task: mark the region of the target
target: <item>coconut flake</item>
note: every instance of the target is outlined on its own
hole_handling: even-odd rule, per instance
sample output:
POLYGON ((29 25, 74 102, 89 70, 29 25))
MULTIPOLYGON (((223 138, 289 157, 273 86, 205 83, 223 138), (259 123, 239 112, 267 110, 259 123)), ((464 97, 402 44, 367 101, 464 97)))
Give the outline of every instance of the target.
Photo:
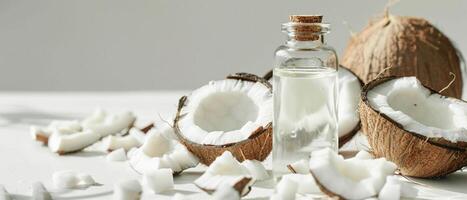
POLYGON ((100 139, 100 135, 94 132, 89 130, 84 130, 86 131, 69 134, 64 134, 60 132, 56 131, 51 135, 48 141, 48 145, 51 151, 56 153, 63 154, 76 151, 81 150, 91 145, 96 142, 100 139))
POLYGON ((122 148, 115 150, 109 153, 108 154, 106 157, 108 161, 126 161, 127 159, 126 153, 124 149, 122 148))
POLYGON ((141 197, 142 189, 140 183, 136 180, 126 180, 118 183, 114 185, 113 199, 116 200, 139 200, 141 197))
POLYGON ((320 190, 313 177, 310 173, 306 174, 288 174, 283 176, 286 177, 291 180, 295 181, 297 184, 297 190, 296 192, 300 194, 315 194, 320 193, 320 190))
POLYGON ((301 174, 310 174, 308 163, 308 161, 304 159, 302 159, 300 160, 295 162, 291 164, 287 165, 287 167, 292 173, 301 174))
POLYGON ((393 174, 396 168, 395 164, 383 158, 372 160, 349 159, 345 160, 342 156, 338 155, 330 149, 324 149, 312 152, 309 164, 310 170, 316 181, 319 184, 326 189, 325 193, 331 196, 340 196, 347 199, 362 199, 371 197, 377 195, 383 186, 387 176, 393 174))
POLYGON ((0 200, 10 200, 12 199, 10 194, 7 191, 3 185, 0 185, 0 200))
POLYGON ((234 186, 242 196, 247 194, 250 190, 250 186, 253 184, 254 180, 249 174, 247 169, 238 162, 229 151, 225 151, 221 156, 217 157, 213 163, 209 167, 204 174, 194 181, 195 185, 204 190, 210 192, 215 191, 221 186, 226 184, 232 187, 234 186))
POLYGON ((144 173, 142 183, 156 193, 159 193, 167 191, 173 189, 174 184, 173 177, 173 171, 170 169, 155 169, 157 170, 152 170, 148 172, 144 173))
POLYGON ((96 185, 97 183, 92 176, 86 173, 79 173, 75 176, 78 178, 79 182, 79 184, 77 185, 84 187, 93 186, 91 185, 96 185))
POLYGON ((249 173, 255 180, 260 181, 265 180, 269 178, 269 175, 266 170, 262 162, 255 160, 246 160, 241 163, 246 169, 247 169, 249 173))
MULTIPOLYGON (((111 151, 122 148, 126 151, 134 147, 138 147, 142 145, 131 133, 130 135, 122 136, 116 136, 110 135, 105 138, 104 137, 103 148, 104 150, 111 151)), ((133 134, 135 134, 134 132, 133 130, 133 134)))
POLYGON ((109 115, 105 112, 101 110, 97 110, 93 115, 83 120, 82 125, 84 129, 88 129, 93 131, 104 137, 112 134, 116 134, 122 132, 122 131, 131 127, 136 119, 133 113, 129 112, 125 112, 120 114, 109 115))
POLYGON ((296 194, 298 187, 298 183, 286 176, 283 176, 282 178, 276 186, 275 191, 275 193, 272 198, 271 196, 272 199, 289 200, 295 200, 296 194))
POLYGON ((155 169, 170 168, 174 173, 178 173, 184 170, 189 168, 194 167, 199 163, 198 159, 187 150, 185 146, 181 145, 178 141, 173 140, 169 140, 159 134, 154 134, 149 136, 143 146, 135 150, 129 154, 130 164, 137 172, 142 173, 148 172, 155 169))
POLYGON ((77 187, 79 183, 80 180, 78 179, 77 174, 76 172, 68 170, 64 170, 66 171, 58 171, 54 173, 53 172, 52 179, 53 183, 56 188, 61 189, 72 189, 77 187))
POLYGON ((240 200, 241 197, 240 196, 239 192, 235 190, 232 186, 225 184, 227 185, 222 185, 215 191, 210 199, 213 200, 240 200))
POLYGON ((52 196, 50 194, 41 182, 36 182, 32 184, 32 198, 35 200, 52 200, 52 196))

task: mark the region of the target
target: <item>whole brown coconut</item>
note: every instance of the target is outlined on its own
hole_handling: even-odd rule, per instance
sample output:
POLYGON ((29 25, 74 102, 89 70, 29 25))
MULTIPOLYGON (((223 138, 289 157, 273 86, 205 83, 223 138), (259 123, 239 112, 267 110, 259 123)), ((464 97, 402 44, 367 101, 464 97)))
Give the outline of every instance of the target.
MULTIPOLYGON (((376 78, 363 87, 361 97, 361 101, 359 105, 359 109, 363 134, 367 137, 373 154, 377 157, 383 157, 395 163, 403 175, 425 178, 440 177, 456 171, 467 165, 467 143, 463 142, 453 143, 441 138, 429 138, 419 134, 405 130, 401 125, 383 113, 380 112, 371 107, 367 95, 369 91, 378 85, 396 78, 395 76, 376 78)), ((432 94, 438 92, 431 90, 432 94)))
POLYGON ((382 75, 411 76, 415 76, 425 85, 439 91, 447 85, 451 81, 450 72, 455 73, 456 79, 449 88, 442 92, 443 95, 460 98, 462 94, 462 81, 460 59, 455 48, 449 39, 439 30, 426 20, 421 18, 396 16, 387 14, 387 15, 377 20, 370 22, 368 26, 362 31, 351 38, 344 52, 341 64, 355 73, 366 83, 377 77, 380 72, 387 68, 382 75))

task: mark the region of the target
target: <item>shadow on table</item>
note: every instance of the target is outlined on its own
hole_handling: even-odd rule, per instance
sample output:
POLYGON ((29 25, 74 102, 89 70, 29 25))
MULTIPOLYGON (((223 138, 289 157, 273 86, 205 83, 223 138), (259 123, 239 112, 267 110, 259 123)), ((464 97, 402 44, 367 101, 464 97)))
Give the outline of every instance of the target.
POLYGON ((428 185, 426 186, 432 187, 436 189, 440 189, 448 191, 460 193, 467 194, 467 171, 463 170, 465 171, 459 171, 446 176, 441 178, 432 179, 410 178, 408 178, 412 180, 423 185, 428 185))
POLYGON ((75 115, 70 113, 62 114, 55 114, 49 113, 28 107, 29 106, 20 106, 11 106, 11 110, 5 111, 0 111, 0 126, 6 126, 16 124, 44 125, 48 124, 52 120, 68 120, 77 119, 75 115))

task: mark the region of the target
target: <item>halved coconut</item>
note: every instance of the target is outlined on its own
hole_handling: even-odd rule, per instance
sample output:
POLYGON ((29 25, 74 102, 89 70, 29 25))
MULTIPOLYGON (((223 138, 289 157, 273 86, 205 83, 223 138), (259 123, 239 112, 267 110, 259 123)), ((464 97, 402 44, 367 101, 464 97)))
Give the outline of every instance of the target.
POLYGON ((362 122, 363 132, 367 137, 373 153, 377 157, 385 157, 398 165, 402 174, 417 177, 437 177, 451 173, 467 165, 467 102, 453 98, 442 96, 437 92, 428 88, 420 83, 415 77, 384 77, 372 81, 365 86, 361 95, 362 101, 359 107, 362 122))
MULTIPOLYGON (((339 95, 338 114, 338 125, 339 147, 341 147, 351 139, 361 128, 359 115, 358 112, 358 105, 360 98, 360 94, 363 86, 363 82, 351 71, 344 67, 340 66, 338 69, 339 95)), ((272 75, 272 70, 265 75, 264 76, 265 79, 271 81, 273 76, 272 75)))
POLYGON ((311 173, 322 192, 332 197, 336 197, 339 199, 364 199, 376 196, 384 185, 387 176, 393 174, 396 169, 396 165, 383 158, 373 160, 369 159, 362 160, 358 159, 349 159, 345 160, 342 156, 337 154, 330 149, 326 148, 318 151, 312 152, 309 164, 311 173))
POLYGON ((188 168, 195 167, 199 163, 197 158, 187 150, 185 146, 179 143, 178 141, 166 138, 163 134, 164 131, 158 131, 158 129, 152 129, 148 134, 144 143, 141 147, 128 154, 129 158, 129 163, 134 170, 141 174, 147 173, 152 171, 156 169, 161 169, 168 168, 172 170, 176 174, 177 174, 188 168))
POLYGON ((271 86, 266 80, 251 74, 240 73, 229 76, 226 80, 212 81, 208 84, 192 92, 191 96, 185 96, 180 99, 176 116, 174 122, 174 131, 184 145, 194 154, 199 158, 201 163, 208 165, 210 164, 225 151, 230 151, 239 160, 249 159, 263 161, 268 155, 272 148, 272 93, 271 86))
POLYGON ((201 189, 209 193, 215 192, 216 190, 224 185, 228 185, 234 188, 241 196, 245 196, 251 190, 251 186, 254 182, 254 180, 249 173, 247 169, 239 163, 237 159, 233 157, 232 153, 226 150, 222 155, 216 158, 211 164, 204 174, 194 181, 194 184, 201 189))

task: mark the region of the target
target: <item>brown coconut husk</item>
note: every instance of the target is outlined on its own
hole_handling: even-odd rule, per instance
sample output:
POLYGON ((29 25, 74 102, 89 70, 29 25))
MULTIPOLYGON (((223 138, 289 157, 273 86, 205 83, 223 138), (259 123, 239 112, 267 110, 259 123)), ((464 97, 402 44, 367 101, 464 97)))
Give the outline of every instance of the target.
MULTIPOLYGON (((240 161, 247 160, 247 159, 263 161, 268 156, 272 149, 272 121, 264 127, 261 127, 252 133, 248 139, 239 142, 220 145, 208 145, 195 143, 184 137, 179 128, 178 122, 183 116, 181 112, 188 98, 186 95, 180 98, 174 122, 174 132, 180 140, 180 142, 186 146, 189 151, 199 158, 199 161, 204 164, 209 166, 213 161, 225 151, 230 151, 235 158, 240 161)), ((227 78, 255 82, 260 82, 264 84, 272 90, 272 86, 265 80, 258 76, 246 73, 236 73, 238 74, 229 75, 227 78)))
POLYGON ((378 74, 386 68, 391 67, 391 69, 384 72, 383 76, 415 76, 425 85, 438 91, 446 85, 451 80, 449 72, 454 73, 458 79, 454 82, 450 88, 441 93, 444 95, 460 98, 462 94, 461 61, 458 52, 450 40, 439 30, 426 20, 421 18, 387 15, 373 21, 359 33, 353 36, 349 41, 343 55, 341 64, 350 69, 354 72, 366 83, 376 78, 378 74))
MULTIPOLYGON (((363 89, 361 96, 362 100, 359 105, 359 109, 362 125, 362 129, 363 133, 368 139, 369 144, 375 157, 383 157, 395 163, 403 175, 424 178, 441 177, 456 171, 467 165, 467 142, 461 142, 453 143, 442 138, 429 138, 416 133, 404 130, 401 124, 398 123, 386 115, 372 108, 367 97, 367 93, 376 86, 398 77, 392 76, 379 78, 368 83, 363 89)), ((426 86, 433 93, 438 93, 426 86)))

